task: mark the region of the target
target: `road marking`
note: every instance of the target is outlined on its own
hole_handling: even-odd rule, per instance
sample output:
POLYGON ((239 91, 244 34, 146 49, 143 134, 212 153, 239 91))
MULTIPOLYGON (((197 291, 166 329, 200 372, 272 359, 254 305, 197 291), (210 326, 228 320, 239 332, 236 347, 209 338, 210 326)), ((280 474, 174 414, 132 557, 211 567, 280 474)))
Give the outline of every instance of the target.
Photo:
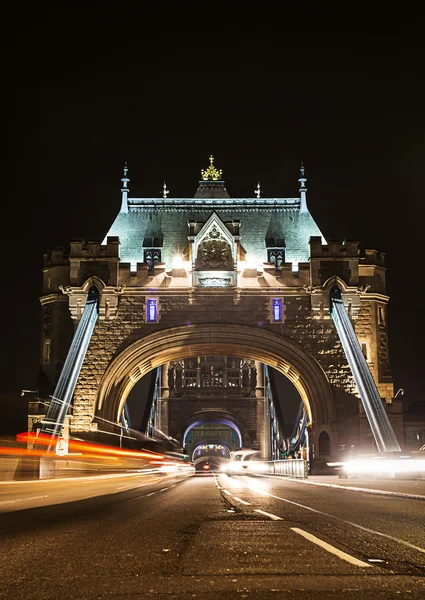
POLYGON ((153 495, 157 492, 153 492, 151 493, 146 495, 146 497, 148 497, 153 495))
POLYGON ((169 487, 165 488, 164 488, 159 491, 162 492, 163 492, 167 490, 168 488, 169 487))
POLYGON ((384 563, 385 561, 381 559, 376 559, 371 558, 367 559, 368 561, 369 562, 380 563, 384 563))
POLYGON ((228 491, 229 490, 224 489, 223 488, 223 492, 228 495, 231 496, 233 495, 228 491))
POLYGON ((272 519, 273 520, 283 520, 282 518, 278 516, 264 511, 260 509, 255 509, 255 512, 259 513, 272 519))
POLYGON ((387 538, 401 544, 425 554, 425 549, 417 546, 406 541, 384 533, 370 529, 355 523, 346 520, 328 513, 323 512, 301 504, 269 493, 255 488, 256 487, 245 486, 249 489, 256 492, 285 502, 324 516, 328 517, 357 528, 372 534, 387 538))
POLYGON ((240 498, 236 496, 233 496, 234 499, 245 505, 250 505, 250 503, 245 501, 240 498))
POLYGON ((319 546, 349 563, 359 567, 372 567, 373 565, 369 564, 358 559, 346 553, 327 543, 313 535, 301 529, 297 528, 291 528, 291 530, 297 533, 313 543, 319 546))

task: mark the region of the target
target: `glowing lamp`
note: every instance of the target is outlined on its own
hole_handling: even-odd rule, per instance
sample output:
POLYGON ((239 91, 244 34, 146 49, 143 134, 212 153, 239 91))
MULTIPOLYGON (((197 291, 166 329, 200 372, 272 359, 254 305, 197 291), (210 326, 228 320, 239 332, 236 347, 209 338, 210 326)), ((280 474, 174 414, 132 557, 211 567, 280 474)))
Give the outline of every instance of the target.
POLYGON ((182 269, 184 265, 183 264, 183 256, 179 254, 176 255, 175 254, 172 260, 172 268, 175 269, 182 269))

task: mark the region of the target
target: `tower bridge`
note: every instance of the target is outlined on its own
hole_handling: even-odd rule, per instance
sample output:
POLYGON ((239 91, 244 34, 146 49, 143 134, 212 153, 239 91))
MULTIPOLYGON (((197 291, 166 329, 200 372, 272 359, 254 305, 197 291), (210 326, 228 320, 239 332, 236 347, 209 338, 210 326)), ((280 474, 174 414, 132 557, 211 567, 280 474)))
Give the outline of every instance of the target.
POLYGON ((283 446, 282 419, 273 384, 273 368, 286 376, 297 389, 304 406, 310 460, 317 463, 334 456, 340 446, 347 445, 366 450, 397 451, 397 433, 402 424, 394 410, 393 389, 388 357, 386 272, 383 253, 371 249, 360 253, 357 241, 327 242, 308 209, 305 170, 301 166, 298 198, 264 198, 258 185, 253 198, 230 198, 221 173, 210 156, 210 165, 203 171, 193 198, 171 198, 166 187, 159 198, 131 198, 127 165, 122 179, 121 208, 103 241, 71 240, 69 253, 57 247, 45 254, 43 272, 41 365, 46 393, 53 397, 43 428, 57 433, 67 413, 74 434, 95 433, 99 422, 120 423, 130 391, 147 374, 154 372, 155 385, 145 429, 153 436, 158 430, 196 451, 196 443, 259 449, 265 459, 279 458, 283 446))

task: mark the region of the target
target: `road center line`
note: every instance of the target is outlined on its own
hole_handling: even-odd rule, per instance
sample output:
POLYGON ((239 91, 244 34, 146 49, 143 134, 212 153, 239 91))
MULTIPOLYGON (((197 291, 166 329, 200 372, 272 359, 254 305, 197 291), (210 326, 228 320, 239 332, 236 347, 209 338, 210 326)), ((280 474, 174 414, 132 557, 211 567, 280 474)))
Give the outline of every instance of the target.
POLYGON ((266 492, 247 485, 247 488, 255 492, 274 498, 310 511, 336 520, 375 535, 387 538, 425 554, 425 549, 417 546, 406 541, 384 533, 370 529, 360 525, 341 518, 301 504, 266 492))
POLYGON ((146 495, 146 497, 148 497, 153 495, 157 492, 153 492, 151 493, 146 495))
POLYGON ((272 519, 273 520, 282 520, 284 519, 278 516, 264 511, 260 509, 255 509, 255 512, 259 513, 272 519))
POLYGON ((372 567, 372 565, 368 563, 362 561, 350 555, 327 543, 313 535, 301 529, 297 528, 291 528, 291 530, 297 533, 313 543, 321 547, 327 551, 335 555, 349 563, 359 567, 372 567))
POLYGON ((229 490, 224 489, 223 488, 223 492, 228 495, 231 496, 233 495, 228 491, 229 490))
POLYGON ((250 505, 250 503, 245 501, 240 498, 236 496, 233 496, 234 499, 241 503, 245 505, 250 505))

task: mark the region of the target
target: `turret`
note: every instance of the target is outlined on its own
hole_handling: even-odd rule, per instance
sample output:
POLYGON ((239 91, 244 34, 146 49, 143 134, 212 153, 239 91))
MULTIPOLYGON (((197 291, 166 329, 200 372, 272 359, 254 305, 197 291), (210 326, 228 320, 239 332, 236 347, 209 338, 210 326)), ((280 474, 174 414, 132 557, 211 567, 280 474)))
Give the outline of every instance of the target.
POLYGON ((308 212, 306 199, 306 195, 307 189, 305 186, 307 180, 305 177, 305 169, 303 163, 301 163, 300 172, 301 177, 298 180, 300 184, 300 190, 299 188, 300 196, 300 212, 303 213, 308 212))
POLYGON ((127 176, 128 171, 127 162, 126 160, 125 165, 123 171, 124 175, 121 179, 123 186, 121 190, 122 194, 122 201, 120 213, 128 213, 128 195, 129 189, 127 185, 130 180, 127 176))

